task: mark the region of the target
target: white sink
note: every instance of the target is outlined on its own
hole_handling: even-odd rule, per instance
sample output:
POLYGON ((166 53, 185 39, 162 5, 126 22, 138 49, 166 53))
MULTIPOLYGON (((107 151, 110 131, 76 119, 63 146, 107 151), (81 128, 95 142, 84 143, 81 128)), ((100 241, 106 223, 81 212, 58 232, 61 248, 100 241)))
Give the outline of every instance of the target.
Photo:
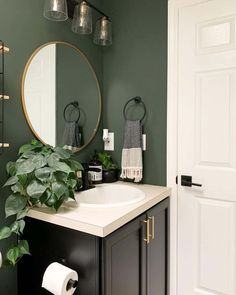
POLYGON ((139 189, 127 185, 119 184, 101 184, 92 189, 78 193, 76 196, 76 200, 80 207, 104 208, 107 208, 124 206, 136 203, 144 199, 146 194, 139 189))

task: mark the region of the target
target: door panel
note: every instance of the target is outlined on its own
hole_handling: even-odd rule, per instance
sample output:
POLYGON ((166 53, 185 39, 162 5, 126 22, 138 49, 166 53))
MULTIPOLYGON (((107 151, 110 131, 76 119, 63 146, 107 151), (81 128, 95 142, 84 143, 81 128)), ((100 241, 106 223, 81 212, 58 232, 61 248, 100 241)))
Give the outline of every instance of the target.
POLYGON ((146 245, 143 240, 144 239, 143 222, 146 218, 145 213, 128 224, 114 232, 103 240, 103 251, 104 255, 103 260, 103 274, 104 278, 102 294, 105 295, 121 295, 119 294, 128 295, 146 295, 146 245))
POLYGON ((235 279, 236 275, 236 154, 236 0, 213 0, 209 1, 190 1, 189 5, 179 9, 179 22, 178 87, 178 175, 189 175, 193 176, 193 182, 202 184, 202 188, 178 187, 178 295, 236 295, 236 289, 235 279))
POLYGON ((196 198, 197 205, 196 228, 196 249, 197 253, 196 258, 196 267, 198 271, 196 274, 196 278, 197 282, 196 287, 203 291, 206 290, 214 290, 218 294, 229 294, 233 287, 231 283, 236 279, 232 277, 235 264, 235 251, 234 247, 235 233, 234 229, 235 217, 234 219, 235 206, 233 203, 211 200, 210 202, 206 199, 196 198), (219 224, 219 215, 222 221, 219 224), (216 229, 216 224, 218 225, 216 229))
POLYGON ((216 53, 222 51, 233 49, 236 47, 235 28, 235 16, 230 16, 228 17, 218 17, 215 19, 204 22, 197 25, 197 54, 207 54, 216 53))
POLYGON ((232 84, 236 81, 236 69, 229 70, 216 70, 208 72, 196 73, 196 98, 195 102, 196 110, 196 118, 195 122, 196 134, 195 142, 196 158, 197 158, 196 165, 216 167, 235 168, 235 153, 236 149, 235 144, 235 134, 236 112, 234 95, 236 95, 236 84, 232 84))

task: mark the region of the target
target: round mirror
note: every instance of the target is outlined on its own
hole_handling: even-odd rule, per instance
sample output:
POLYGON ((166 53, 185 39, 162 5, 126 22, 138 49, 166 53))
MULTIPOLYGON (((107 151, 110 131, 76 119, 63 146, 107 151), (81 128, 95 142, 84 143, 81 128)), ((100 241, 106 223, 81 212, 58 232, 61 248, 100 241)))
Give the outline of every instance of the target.
POLYGON ((62 145, 70 149, 74 152, 80 151, 90 143, 96 134, 100 122, 101 114, 101 96, 99 84, 95 73, 90 63, 83 53, 77 47, 65 42, 55 41, 43 45, 36 50, 30 58, 25 68, 22 81, 22 102, 25 115, 28 123, 35 136, 42 142, 53 146, 62 145))

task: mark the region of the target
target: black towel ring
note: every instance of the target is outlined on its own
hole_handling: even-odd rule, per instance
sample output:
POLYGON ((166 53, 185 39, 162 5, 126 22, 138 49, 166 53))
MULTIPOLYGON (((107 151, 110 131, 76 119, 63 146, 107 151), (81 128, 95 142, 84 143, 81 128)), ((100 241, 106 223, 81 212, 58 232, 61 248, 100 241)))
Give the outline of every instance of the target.
POLYGON ((78 123, 78 122, 80 118, 81 112, 80 113, 79 103, 77 101, 73 101, 75 102, 72 102, 66 105, 65 109, 64 107, 64 111, 63 113, 65 122, 69 123, 73 123, 74 122, 78 123), (76 110, 77 108, 78 114, 78 116, 76 120, 67 120, 66 116, 66 112, 69 106, 73 106, 76 110))
POLYGON ((144 103, 141 98, 142 97, 137 96, 137 97, 132 98, 128 100, 123 109, 123 113, 125 120, 127 120, 126 111, 126 109, 129 103, 133 101, 137 104, 142 104, 144 111, 143 117, 140 119, 141 123, 144 119, 146 115, 146 107, 144 103))

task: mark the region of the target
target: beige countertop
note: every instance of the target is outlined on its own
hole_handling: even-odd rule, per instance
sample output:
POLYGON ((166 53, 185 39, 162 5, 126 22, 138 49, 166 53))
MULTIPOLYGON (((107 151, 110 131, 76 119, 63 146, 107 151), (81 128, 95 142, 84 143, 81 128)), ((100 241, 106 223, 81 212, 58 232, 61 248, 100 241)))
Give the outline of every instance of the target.
POLYGON ((143 191, 146 195, 143 200, 134 204, 120 207, 108 208, 92 208, 80 207, 75 201, 71 201, 62 206, 57 213, 52 212, 49 208, 36 208, 31 210, 28 214, 29 217, 33 218, 54 224, 76 230, 101 237, 105 237, 114 231, 149 209, 171 195, 171 188, 142 184, 121 183, 125 185, 135 187, 143 191))

